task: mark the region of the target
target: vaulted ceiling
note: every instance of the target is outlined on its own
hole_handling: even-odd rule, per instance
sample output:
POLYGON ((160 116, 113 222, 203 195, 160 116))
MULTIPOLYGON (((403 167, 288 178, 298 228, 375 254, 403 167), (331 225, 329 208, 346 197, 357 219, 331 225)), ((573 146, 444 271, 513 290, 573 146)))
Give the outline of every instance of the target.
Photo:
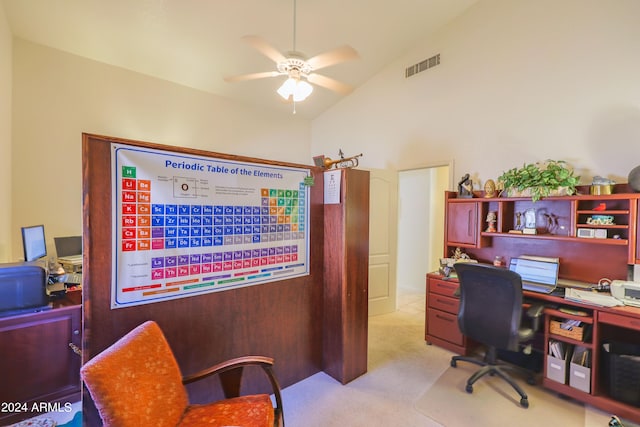
MULTIPOLYGON (((9 25, 14 36, 43 45, 256 106, 292 114, 292 106, 281 101, 275 90, 284 82, 285 76, 233 83, 224 82, 225 76, 275 70, 274 63, 241 39, 247 35, 258 35, 284 54, 293 49, 294 0, 2 0, 9 25)), ((348 44, 358 52, 360 58, 321 69, 321 74, 358 88, 385 66, 413 47, 431 33, 465 11, 478 0, 296 0, 296 49, 309 57, 348 44)), ((344 96, 317 86, 312 95, 296 108, 298 116, 312 120, 344 96)))

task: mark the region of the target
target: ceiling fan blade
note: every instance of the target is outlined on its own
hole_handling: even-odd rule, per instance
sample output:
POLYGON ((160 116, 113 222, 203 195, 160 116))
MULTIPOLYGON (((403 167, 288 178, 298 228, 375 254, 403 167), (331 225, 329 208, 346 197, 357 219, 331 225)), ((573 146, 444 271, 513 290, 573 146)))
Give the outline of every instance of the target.
POLYGON ((359 56, 357 52, 351 47, 347 45, 317 55, 307 60, 307 63, 311 66, 313 70, 317 70, 323 68, 342 62, 358 58, 359 56))
POLYGON ((277 64, 286 60, 285 56, 261 37, 252 35, 247 36, 243 36, 243 40, 267 57, 269 58, 277 64))
POLYGON ((259 79, 264 78, 275 77, 281 74, 277 71, 269 71, 267 72, 261 72, 242 75, 239 75, 227 77, 224 78, 225 81, 230 83, 235 82, 250 80, 259 79))
POLYGON ((312 73, 307 76, 307 80, 311 83, 315 84, 334 91, 339 93, 343 95, 347 95, 353 91, 353 87, 351 86, 333 79, 319 74, 312 73))

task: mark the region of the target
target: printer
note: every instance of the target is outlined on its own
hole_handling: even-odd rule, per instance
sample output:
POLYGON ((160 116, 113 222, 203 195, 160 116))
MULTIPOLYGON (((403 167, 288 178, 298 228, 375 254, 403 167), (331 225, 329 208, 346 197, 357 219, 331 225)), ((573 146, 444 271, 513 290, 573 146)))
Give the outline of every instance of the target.
POLYGON ((626 305, 640 307, 640 282, 616 280, 613 280, 611 283, 610 288, 612 296, 626 305))

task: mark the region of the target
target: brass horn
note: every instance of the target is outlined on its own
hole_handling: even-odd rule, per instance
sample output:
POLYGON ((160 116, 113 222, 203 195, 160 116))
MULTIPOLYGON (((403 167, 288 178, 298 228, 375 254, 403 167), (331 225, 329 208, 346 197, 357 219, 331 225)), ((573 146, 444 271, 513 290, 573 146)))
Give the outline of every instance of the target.
POLYGON ((361 153, 357 155, 350 157, 344 158, 340 152, 341 156, 340 159, 333 160, 329 157, 325 157, 323 161, 324 167, 326 169, 330 169, 335 166, 338 168, 352 168, 357 167, 359 163, 358 158, 364 155, 361 153))

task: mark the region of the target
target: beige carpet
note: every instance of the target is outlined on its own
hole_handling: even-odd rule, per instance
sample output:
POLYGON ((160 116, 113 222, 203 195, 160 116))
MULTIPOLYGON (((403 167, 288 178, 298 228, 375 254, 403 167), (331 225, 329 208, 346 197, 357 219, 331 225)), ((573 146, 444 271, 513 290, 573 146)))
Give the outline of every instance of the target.
POLYGON ((510 385, 497 376, 486 376, 476 382, 473 387, 473 393, 466 393, 465 388, 467 379, 479 367, 468 363, 459 362, 456 368, 449 367, 438 379, 435 384, 415 402, 415 409, 444 426, 505 426, 516 425, 520 427, 559 426, 585 426, 585 410, 582 404, 560 398, 554 393, 544 389, 539 385, 532 386, 527 384, 524 379, 518 381, 528 395, 529 403, 528 410, 520 406, 520 397, 510 385))

